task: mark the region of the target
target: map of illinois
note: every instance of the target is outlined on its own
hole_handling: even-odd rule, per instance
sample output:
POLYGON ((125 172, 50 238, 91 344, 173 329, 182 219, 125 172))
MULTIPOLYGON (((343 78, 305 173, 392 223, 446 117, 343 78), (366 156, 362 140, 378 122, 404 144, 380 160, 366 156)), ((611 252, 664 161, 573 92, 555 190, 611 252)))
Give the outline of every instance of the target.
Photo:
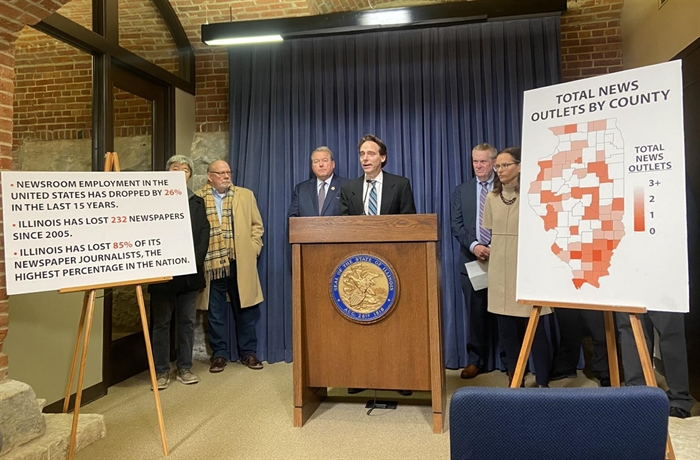
POLYGON ((599 289, 601 277, 607 276, 614 252, 625 234, 623 222, 624 206, 624 166, 622 134, 616 126, 615 118, 584 123, 572 124, 548 128, 559 140, 555 153, 537 162, 540 168, 536 180, 531 183, 528 193, 529 204, 543 220, 545 231, 554 230, 557 236, 551 247, 552 252, 572 269, 572 283, 578 290, 585 282, 599 289))

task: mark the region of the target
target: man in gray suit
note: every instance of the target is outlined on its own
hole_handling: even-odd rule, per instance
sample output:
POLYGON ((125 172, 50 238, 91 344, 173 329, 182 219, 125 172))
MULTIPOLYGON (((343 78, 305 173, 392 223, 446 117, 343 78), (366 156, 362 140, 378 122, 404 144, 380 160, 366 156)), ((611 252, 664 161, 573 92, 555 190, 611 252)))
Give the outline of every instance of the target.
POLYGON ((339 215, 340 186, 348 180, 333 173, 335 165, 332 151, 327 146, 320 146, 313 151, 311 157, 311 164, 313 172, 316 177, 298 184, 294 188, 292 199, 288 212, 288 217, 335 216, 339 215))
POLYGON ((458 241, 460 245, 459 267, 461 284, 466 304, 467 334, 467 364, 461 373, 461 378, 469 379, 474 377, 484 369, 489 332, 493 327, 493 322, 487 310, 488 297, 487 289, 475 291, 467 274, 465 263, 477 260, 485 262, 489 260, 491 232, 480 227, 486 196, 492 190, 495 177, 493 166, 498 151, 488 143, 480 143, 472 151, 472 161, 475 177, 457 186, 452 198, 451 209, 451 233, 458 241))

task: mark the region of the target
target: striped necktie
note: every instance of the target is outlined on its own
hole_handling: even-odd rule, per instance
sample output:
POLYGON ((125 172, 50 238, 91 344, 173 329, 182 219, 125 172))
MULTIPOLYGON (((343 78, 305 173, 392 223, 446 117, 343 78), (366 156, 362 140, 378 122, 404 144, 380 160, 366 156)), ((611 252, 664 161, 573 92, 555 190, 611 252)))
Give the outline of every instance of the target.
POLYGON ((371 189, 369 194, 368 211, 368 215, 377 215, 378 213, 377 201, 376 180, 371 180, 371 189))
POLYGON ((480 206, 479 219, 479 241, 481 244, 488 245, 490 244, 491 236, 490 230, 485 229, 482 227, 483 217, 486 199, 488 192, 488 183, 485 181, 480 182, 481 187, 479 199, 480 206))

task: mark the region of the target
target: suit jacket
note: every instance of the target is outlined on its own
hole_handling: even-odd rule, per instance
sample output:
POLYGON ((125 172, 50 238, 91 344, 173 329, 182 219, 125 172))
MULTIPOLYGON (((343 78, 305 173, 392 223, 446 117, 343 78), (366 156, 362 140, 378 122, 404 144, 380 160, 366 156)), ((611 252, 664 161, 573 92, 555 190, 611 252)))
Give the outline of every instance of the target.
POLYGON ((477 206, 477 190, 476 190, 478 179, 475 177, 456 187, 452 197, 451 208, 451 230, 452 234, 458 241, 460 245, 460 250, 459 263, 460 273, 467 274, 465 263, 476 260, 476 256, 469 249, 471 244, 477 240, 476 222, 477 206))
MULTIPOLYGON (((317 185, 317 177, 303 182, 296 185, 294 189, 291 203, 288 212, 288 217, 310 217, 319 216, 318 208, 317 185)), ((335 216, 339 215, 340 189, 347 179, 334 174, 327 189, 322 211, 320 215, 325 216, 335 216)))
MULTIPOLYGON (((382 197, 380 207, 380 215, 395 214, 415 214, 416 210, 410 182, 407 178, 383 172, 382 197)), ((340 202, 340 215, 363 215, 364 213, 363 190, 363 186, 365 179, 364 175, 356 179, 347 182, 341 187, 340 202)))

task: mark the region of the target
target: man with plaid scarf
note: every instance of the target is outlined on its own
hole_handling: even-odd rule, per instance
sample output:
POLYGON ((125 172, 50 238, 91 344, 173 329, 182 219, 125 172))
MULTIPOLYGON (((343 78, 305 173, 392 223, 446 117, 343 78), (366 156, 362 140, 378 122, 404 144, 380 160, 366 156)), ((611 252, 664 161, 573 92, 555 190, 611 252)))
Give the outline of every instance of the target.
POLYGON ((211 227, 208 250, 205 260, 205 274, 210 283, 208 308, 209 340, 212 356, 210 372, 221 372, 231 358, 229 338, 229 320, 227 294, 230 300, 236 327, 236 334, 239 356, 242 363, 252 369, 262 369, 263 365, 256 356, 257 340, 255 325, 259 303, 264 301, 257 269, 257 259, 263 246, 262 237, 264 230, 261 217, 253 191, 232 184, 230 167, 224 160, 217 160, 210 164, 207 171, 208 182, 196 193, 204 199, 207 217, 211 227))

